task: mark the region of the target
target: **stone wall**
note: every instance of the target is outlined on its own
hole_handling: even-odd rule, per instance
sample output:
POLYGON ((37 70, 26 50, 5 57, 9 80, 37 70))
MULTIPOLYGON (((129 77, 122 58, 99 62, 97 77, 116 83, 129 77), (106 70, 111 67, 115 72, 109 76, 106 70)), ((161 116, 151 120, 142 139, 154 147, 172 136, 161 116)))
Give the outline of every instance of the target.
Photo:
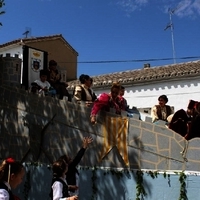
POLYGON ((11 156, 19 160, 26 163, 34 162, 46 164, 51 164, 57 158, 63 154, 68 154, 74 157, 81 146, 84 136, 92 136, 94 140, 87 150, 86 154, 79 165, 92 167, 92 166, 115 168, 128 168, 136 170, 140 169, 144 169, 166 171, 175 171, 179 170, 200 171, 200 153, 199 138, 192 139, 191 141, 187 141, 176 133, 166 128, 164 124, 154 125, 149 117, 144 121, 139 120, 137 115, 132 118, 127 118, 125 112, 121 117, 117 116, 111 112, 107 113, 103 112, 99 113, 97 120, 97 124, 91 125, 89 118, 91 108, 90 108, 63 100, 59 100, 51 97, 45 97, 32 94, 19 87, 19 71, 15 75, 16 64, 20 64, 20 60, 16 58, 1 58, 0 65, 1 68, 0 77, 0 159, 11 156))
POLYGON ((0 136, 1 140, 0 147, 0 157, 13 156, 19 160, 28 161, 35 161, 43 163, 50 163, 62 154, 67 153, 74 155, 81 146, 83 137, 90 135, 95 139, 91 145, 81 165, 91 166, 96 165, 110 167, 129 167, 136 169, 181 170, 188 170, 199 171, 200 167, 199 154, 197 153, 200 149, 198 146, 199 139, 195 139, 187 141, 176 133, 168 129, 162 124, 158 125, 152 124, 150 118, 146 118, 146 121, 139 120, 137 115, 135 118, 119 117, 112 113, 100 113, 98 117, 98 122, 95 126, 91 125, 89 118, 91 108, 50 97, 46 97, 34 95, 16 86, 19 85, 19 71, 15 72, 16 66, 21 64, 19 58, 3 58, 3 63, 1 59, 1 90, 0 107, 1 111, 0 120, 0 136), (8 84, 9 81, 12 85, 8 84))
POLYGON ((10 54, 6 54, 6 57, 0 57, 0 86, 3 82, 6 85, 11 85, 20 86, 21 67, 21 58, 20 60, 17 56, 15 57, 10 57, 10 54))

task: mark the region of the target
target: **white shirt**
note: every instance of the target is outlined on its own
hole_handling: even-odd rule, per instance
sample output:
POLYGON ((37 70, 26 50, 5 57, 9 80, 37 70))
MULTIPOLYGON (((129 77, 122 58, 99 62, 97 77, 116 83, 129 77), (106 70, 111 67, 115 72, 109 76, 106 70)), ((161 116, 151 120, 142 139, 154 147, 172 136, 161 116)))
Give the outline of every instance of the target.
MULTIPOLYGON (((55 181, 52 186, 53 192, 53 200, 65 200, 69 198, 64 197, 66 198, 61 198, 63 195, 63 191, 62 193, 63 189, 63 184, 61 182, 57 181, 55 181)), ((64 178, 60 177, 60 179, 61 179, 67 184, 66 180, 64 178)))
MULTIPOLYGON (((4 189, 0 189, 0 200, 9 200, 10 196, 9 198, 9 194, 8 191, 4 189)), ((6 182, 3 183, 9 188, 7 189, 10 189, 11 191, 10 185, 6 182)))
POLYGON ((33 82, 37 83, 41 88, 45 88, 45 86, 48 90, 51 86, 50 83, 48 81, 42 82, 41 80, 37 80, 33 82))

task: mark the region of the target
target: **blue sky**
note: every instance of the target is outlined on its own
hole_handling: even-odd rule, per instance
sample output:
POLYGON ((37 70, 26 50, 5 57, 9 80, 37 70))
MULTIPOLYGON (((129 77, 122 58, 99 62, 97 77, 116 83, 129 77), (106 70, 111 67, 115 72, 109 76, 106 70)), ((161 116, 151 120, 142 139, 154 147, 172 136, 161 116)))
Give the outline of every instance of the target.
POLYGON ((195 60, 200 60, 200 0, 103 0, 5 0, 6 5, 2 8, 6 13, 0 16, 0 21, 3 25, 0 29, 0 44, 16 39, 23 38, 23 34, 27 28, 31 28, 31 36, 33 37, 60 34, 66 39, 79 54, 78 59, 78 76, 83 73, 91 75, 96 75, 116 72, 134 69, 139 69, 143 67, 144 63, 149 63, 153 66, 157 66, 174 63, 174 55, 177 63, 195 60), (174 52, 172 42, 172 33, 170 28, 164 31, 164 29, 170 22, 169 10, 176 10, 171 16, 173 24, 174 52), (185 59, 188 57, 196 57, 194 58, 185 59))

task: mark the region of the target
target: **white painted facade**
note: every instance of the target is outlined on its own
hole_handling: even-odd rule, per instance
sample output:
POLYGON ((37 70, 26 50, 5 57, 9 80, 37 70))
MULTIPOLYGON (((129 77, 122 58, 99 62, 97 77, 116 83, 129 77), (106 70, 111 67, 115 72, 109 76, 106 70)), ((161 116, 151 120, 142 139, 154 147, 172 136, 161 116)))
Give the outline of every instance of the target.
POLYGON ((0 56, 1 54, 3 58, 4 56, 5 58, 6 54, 10 54, 11 57, 15 57, 15 55, 19 55, 18 56, 21 60, 23 57, 23 45, 17 44, 13 45, 11 45, 4 47, 0 48, 0 56))
MULTIPOLYGON (((163 82, 159 81, 150 83, 139 84, 125 85, 121 84, 125 87, 125 93, 124 97, 125 97, 130 107, 134 106, 138 108, 150 108, 154 106, 154 105, 158 103, 158 97, 163 94, 167 95, 167 96, 169 100, 167 105, 174 106, 175 111, 179 110, 180 109, 186 109, 189 101, 191 99, 198 101, 200 101, 200 77, 198 76, 191 78, 187 78, 176 80, 171 80, 163 82)), ((98 95, 104 92, 110 92, 110 89, 106 88, 104 89, 94 88, 95 93, 98 95)))

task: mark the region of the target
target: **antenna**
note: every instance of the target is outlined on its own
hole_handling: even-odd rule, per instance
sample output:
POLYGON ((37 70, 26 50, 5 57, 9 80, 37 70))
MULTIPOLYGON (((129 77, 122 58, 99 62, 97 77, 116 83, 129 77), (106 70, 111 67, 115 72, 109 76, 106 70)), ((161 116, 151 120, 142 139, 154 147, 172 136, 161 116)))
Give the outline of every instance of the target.
POLYGON ((172 48, 173 52, 173 60, 175 65, 176 61, 176 55, 175 51, 174 38, 174 33, 173 32, 174 28, 172 20, 172 16, 178 8, 178 7, 174 9, 170 9, 170 7, 168 10, 170 21, 167 26, 166 26, 164 30, 168 30, 166 29, 170 28, 171 32, 172 48))
POLYGON ((22 35, 26 36, 24 37, 27 38, 31 36, 31 29, 32 28, 26 27, 26 29, 24 33, 22 35))

